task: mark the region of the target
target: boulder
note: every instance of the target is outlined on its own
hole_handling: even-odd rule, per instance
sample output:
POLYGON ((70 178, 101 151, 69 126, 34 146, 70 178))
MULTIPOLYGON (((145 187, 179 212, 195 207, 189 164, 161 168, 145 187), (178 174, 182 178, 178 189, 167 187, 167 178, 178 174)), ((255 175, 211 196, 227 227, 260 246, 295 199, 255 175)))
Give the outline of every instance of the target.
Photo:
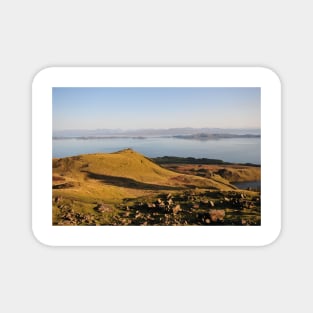
POLYGON ((173 200, 172 199, 168 199, 167 202, 168 205, 172 205, 173 204, 173 200))
POLYGON ((110 205, 104 204, 100 204, 98 205, 93 209, 96 211, 100 213, 111 212, 112 212, 112 207, 108 206, 110 205))
POLYGON ((181 211, 181 208, 179 204, 177 205, 173 208, 173 213, 176 214, 181 211))
POLYGON ((210 220, 213 222, 223 221, 223 220, 225 216, 225 210, 221 210, 211 209, 209 210, 210 220))

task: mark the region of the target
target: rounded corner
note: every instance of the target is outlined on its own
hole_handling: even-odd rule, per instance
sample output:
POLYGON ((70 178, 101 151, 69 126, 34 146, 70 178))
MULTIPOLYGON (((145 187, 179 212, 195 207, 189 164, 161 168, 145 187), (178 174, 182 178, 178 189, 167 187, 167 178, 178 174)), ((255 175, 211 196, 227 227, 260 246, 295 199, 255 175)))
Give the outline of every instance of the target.
POLYGON ((282 81, 280 75, 273 69, 269 67, 265 66, 261 66, 257 68, 264 72, 265 75, 267 79, 271 79, 275 81, 279 86, 281 89, 282 83, 282 81))
POLYGON ((274 244, 275 244, 280 237, 281 237, 282 229, 281 225, 279 225, 279 229, 274 233, 272 237, 269 238, 269 240, 259 246, 266 247, 270 246, 274 244))
POLYGON ((32 79, 32 87, 34 87, 36 85, 37 81, 45 77, 48 71, 49 73, 51 70, 55 68, 56 67, 52 67, 48 66, 43 68, 42 68, 34 74, 34 75, 32 79))
POLYGON ((37 243, 41 244, 42 246, 49 247, 53 247, 53 245, 47 242, 46 243, 44 239, 43 241, 35 230, 33 226, 32 227, 31 232, 33 237, 37 243))

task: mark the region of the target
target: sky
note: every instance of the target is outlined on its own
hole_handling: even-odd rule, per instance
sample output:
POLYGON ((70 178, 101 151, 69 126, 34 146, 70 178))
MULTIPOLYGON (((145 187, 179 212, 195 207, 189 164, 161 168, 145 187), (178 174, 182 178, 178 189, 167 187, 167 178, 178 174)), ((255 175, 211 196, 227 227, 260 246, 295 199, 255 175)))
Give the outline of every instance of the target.
POLYGON ((237 88, 215 88, 211 87, 199 88, 175 88, 169 87, 163 88, 127 88, 122 87, 110 88, 80 88, 54 87, 52 92, 53 112, 53 130, 86 129, 120 129, 171 128, 187 127, 200 128, 260 128, 261 108, 261 88, 247 88, 243 87, 237 88))

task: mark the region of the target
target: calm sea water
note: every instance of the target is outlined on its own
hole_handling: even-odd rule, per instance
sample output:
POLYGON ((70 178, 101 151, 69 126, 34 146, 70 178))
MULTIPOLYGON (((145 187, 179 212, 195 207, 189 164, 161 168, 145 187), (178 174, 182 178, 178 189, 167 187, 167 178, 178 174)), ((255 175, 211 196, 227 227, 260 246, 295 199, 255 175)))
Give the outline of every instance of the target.
POLYGON ((232 184, 241 189, 245 189, 252 188, 252 190, 260 190, 261 186, 261 181, 259 180, 257 181, 251 181, 241 182, 237 182, 233 183, 232 181, 232 184))
POLYGON ((77 155, 82 154, 104 152, 115 152, 122 149, 131 148, 136 151, 149 157, 168 156, 190 157, 201 158, 210 158, 219 159, 227 162, 250 163, 260 164, 260 148, 261 142, 260 138, 234 138, 202 141, 197 140, 170 138, 147 138, 143 139, 133 138, 109 138, 105 139, 102 138, 98 139, 53 139, 53 157, 57 158, 77 155))

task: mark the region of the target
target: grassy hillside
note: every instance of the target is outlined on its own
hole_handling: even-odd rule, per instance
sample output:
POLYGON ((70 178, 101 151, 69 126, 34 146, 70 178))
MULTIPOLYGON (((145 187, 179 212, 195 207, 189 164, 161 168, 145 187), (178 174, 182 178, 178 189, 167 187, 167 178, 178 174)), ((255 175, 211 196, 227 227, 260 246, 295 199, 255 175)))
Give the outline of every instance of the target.
POLYGON ((118 216, 125 213, 123 206, 134 205, 134 211, 137 212, 136 202, 146 203, 155 201, 161 195, 172 193, 187 205, 189 200, 187 193, 204 191, 209 192, 238 192, 237 188, 230 184, 228 180, 219 175, 208 177, 202 177, 185 173, 180 173, 160 166, 144 156, 130 149, 126 149, 115 153, 100 154, 89 154, 57 159, 53 159, 53 176, 52 180, 53 196, 53 221, 56 225, 60 219, 66 220, 65 216, 77 215, 85 224, 90 224, 89 218, 101 218, 101 223, 111 223, 118 216))
POLYGON ((164 168, 156 164, 142 155, 130 149, 126 149, 115 153, 103 154, 90 154, 53 160, 53 172, 54 178, 53 185, 55 189, 70 189, 73 191, 80 189, 86 189, 86 186, 90 186, 97 193, 101 193, 106 198, 124 196, 128 196, 132 189, 137 189, 141 191, 174 189, 184 187, 188 188, 193 187, 198 187, 228 190, 235 189, 228 182, 221 182, 192 175, 181 174, 164 168))
POLYGON ((163 167, 180 173, 196 175, 202 177, 204 177, 219 180, 223 179, 229 182, 238 182, 257 181, 261 179, 261 168, 258 166, 254 166, 235 164, 225 164, 221 165, 217 164, 213 165, 201 164, 181 164, 171 163, 169 164, 162 164, 163 167))

